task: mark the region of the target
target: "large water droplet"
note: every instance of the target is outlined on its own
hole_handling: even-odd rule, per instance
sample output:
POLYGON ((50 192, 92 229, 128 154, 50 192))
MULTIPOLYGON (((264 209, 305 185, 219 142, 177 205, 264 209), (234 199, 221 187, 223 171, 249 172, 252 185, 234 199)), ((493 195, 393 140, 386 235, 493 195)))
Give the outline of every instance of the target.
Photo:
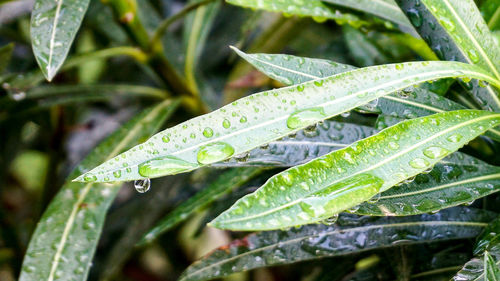
POLYGON ((222 124, 224 128, 228 129, 231 125, 230 121, 228 119, 224 119, 222 124))
POLYGON ((416 158, 412 160, 409 163, 410 166, 416 169, 422 169, 427 167, 430 163, 426 160, 422 158, 416 158))
POLYGON ((324 108, 316 107, 318 108, 313 108, 297 111, 292 114, 287 120, 287 124, 288 128, 293 129, 301 128, 314 123, 321 121, 327 117, 323 109, 324 108))
POLYGON ((151 183, 150 179, 148 178, 144 179, 134 181, 134 186, 137 192, 141 193, 145 193, 146 192, 150 189, 151 183))
POLYGON ((198 166, 197 165, 178 158, 173 156, 164 156, 147 161, 139 165, 139 175, 146 177, 155 177, 172 174, 175 174, 193 169, 198 166))
POLYGON ((87 182, 93 182, 97 180, 97 177, 95 175, 91 174, 86 174, 84 177, 84 181, 87 182))
POLYGON ((203 132, 203 135, 208 138, 212 137, 213 135, 213 130, 211 128, 207 127, 206 127, 203 132))
POLYGON ((423 152, 424 155, 432 159, 434 159, 442 157, 446 155, 449 151, 447 149, 440 147, 436 146, 432 146, 430 147, 425 149, 423 152))
POLYGON ((204 146, 198 151, 197 156, 197 161, 202 164, 209 164, 223 160, 233 155, 234 153, 234 148, 230 145, 224 142, 215 142, 204 146))

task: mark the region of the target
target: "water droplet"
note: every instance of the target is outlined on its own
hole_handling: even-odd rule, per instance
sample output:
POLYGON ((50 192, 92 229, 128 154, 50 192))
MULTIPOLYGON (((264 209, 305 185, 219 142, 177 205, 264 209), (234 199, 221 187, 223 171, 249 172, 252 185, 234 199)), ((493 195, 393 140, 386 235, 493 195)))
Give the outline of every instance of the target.
POLYGON ((228 119, 224 119, 222 124, 224 128, 228 129, 231 125, 230 121, 228 119))
POLYGON ((422 158, 416 158, 412 160, 409 163, 410 166, 416 169, 422 169, 427 167, 430 163, 426 160, 422 158))
POLYGON ((246 123, 247 122, 247 118, 244 116, 240 118, 239 122, 242 123, 246 123))
POLYGON ((375 204, 376 203, 380 200, 381 195, 382 194, 378 193, 376 194, 368 200, 367 199, 367 203, 371 204, 375 204))
POLYGON ((121 170, 116 170, 118 171, 114 171, 113 174, 115 178, 120 178, 121 176, 121 170))
POLYGON ((203 135, 208 138, 212 137, 213 135, 213 130, 211 128, 207 127, 203 130, 203 135))
POLYGON ((159 176, 175 174, 193 169, 198 166, 197 165, 173 156, 164 156, 147 161, 143 163, 138 166, 139 170, 139 174, 144 177, 157 177, 159 176))
POLYGON ((222 142, 215 142, 204 146, 198 151, 197 155, 197 159, 199 163, 204 164, 209 164, 223 160, 233 155, 234 153, 234 148, 230 145, 226 143, 222 142))
POLYGON ((137 192, 141 193, 145 193, 146 192, 150 189, 151 183, 150 179, 148 178, 144 179, 134 181, 134 186, 137 192))
POLYGON ((449 31, 454 31, 455 29, 455 24, 447 18, 445 17, 441 17, 439 20, 439 22, 443 27, 449 31))
POLYGON ((327 117, 323 109, 324 108, 316 107, 318 108, 313 108, 297 111, 292 114, 287 120, 287 124, 288 128, 293 129, 301 128, 314 123, 321 121, 327 117))
POLYGON ((347 111, 340 114, 340 116, 344 118, 346 118, 350 116, 350 111, 347 111))
POLYGON ((296 87, 299 92, 305 91, 304 90, 305 86, 301 84, 296 87))
POLYGON ((166 143, 170 142, 170 138, 167 136, 163 136, 162 139, 163 142, 166 143))
POLYGON ((84 177, 84 181, 87 182, 93 182, 97 180, 97 177, 95 175, 91 174, 86 174, 84 177))
POLYGON ((422 24, 423 20, 421 15, 418 10, 414 9, 409 9, 407 12, 407 14, 412 24, 416 27, 420 27, 422 24))
POLYGON ((479 57, 477 53, 474 49, 471 49, 467 51, 468 57, 473 61, 471 62, 475 63, 479 62, 479 57))
POLYGON ((388 145, 388 147, 395 150, 399 148, 399 144, 398 144, 395 142, 389 142, 388 145))
POLYGON ((424 155, 432 159, 434 159, 442 157, 449 153, 450 152, 446 149, 441 147, 436 146, 432 146, 430 147, 425 149, 423 152, 424 155))
POLYGON ((448 141, 455 143, 459 142, 462 138, 463 137, 459 134, 454 134, 448 137, 447 138, 448 141))
POLYGON ((320 222, 323 224, 327 225, 331 225, 335 224, 338 219, 338 214, 336 214, 320 222))
POLYGON ((404 68, 404 64, 396 64, 395 67, 397 70, 402 70, 404 68))

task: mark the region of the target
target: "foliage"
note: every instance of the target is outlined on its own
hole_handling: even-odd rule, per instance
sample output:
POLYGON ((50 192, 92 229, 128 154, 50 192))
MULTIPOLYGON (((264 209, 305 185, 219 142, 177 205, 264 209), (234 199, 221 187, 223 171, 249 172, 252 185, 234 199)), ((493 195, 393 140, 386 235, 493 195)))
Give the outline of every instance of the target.
POLYGON ((32 7, 24 1, 0 1, 0 181, 3 188, 0 193, 0 280, 207 280, 217 278, 243 280, 500 280, 500 211, 497 192, 500 188, 500 3, 496 0, 267 0, 106 0, 35 0, 32 7))

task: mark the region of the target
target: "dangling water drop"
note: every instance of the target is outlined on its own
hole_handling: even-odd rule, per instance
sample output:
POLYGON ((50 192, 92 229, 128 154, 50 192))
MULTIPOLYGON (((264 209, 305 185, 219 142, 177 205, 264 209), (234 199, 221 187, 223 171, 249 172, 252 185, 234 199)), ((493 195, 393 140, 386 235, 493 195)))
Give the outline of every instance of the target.
POLYGON ((143 179, 134 181, 134 186, 137 192, 141 193, 145 193, 146 192, 150 189, 151 183, 150 179, 148 178, 143 179))

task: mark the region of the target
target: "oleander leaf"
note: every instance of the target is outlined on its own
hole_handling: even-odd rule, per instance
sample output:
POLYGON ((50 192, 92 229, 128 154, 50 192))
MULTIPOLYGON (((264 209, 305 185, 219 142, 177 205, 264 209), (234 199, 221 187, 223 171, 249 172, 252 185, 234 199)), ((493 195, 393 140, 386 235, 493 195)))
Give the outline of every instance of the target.
MULTIPOLYGON (((452 61, 459 61, 478 65, 492 73, 495 77, 500 78, 500 49, 473 0, 452 1, 448 0, 396 0, 419 33, 440 59, 452 61)), ((500 98, 498 90, 488 85, 484 85, 476 81, 472 81, 463 84, 482 108, 487 110, 500 111, 500 98)))
POLYGON ((416 34, 416 32, 411 24, 394 0, 323 0, 323 2, 329 3, 347 8, 353 9, 370 14, 374 15, 397 24, 399 28, 407 32, 411 33, 416 34))
POLYGON ((33 8, 30 27, 33 52, 42 72, 48 81, 51 81, 63 63, 67 56, 75 36, 79 28, 89 4, 90 0, 60 0, 56 1, 50 0, 36 0, 33 8))
POLYGON ((477 66, 454 62, 411 62, 369 67, 350 71, 297 85, 259 93, 240 99, 213 112, 197 117, 161 132, 142 144, 99 166, 87 173, 78 177, 75 181, 94 181, 99 182, 132 180, 156 177, 190 171, 200 167, 224 160, 303 129, 311 125, 362 105, 383 96, 428 80, 451 77, 470 77, 486 80, 500 87, 500 81, 495 80, 486 72, 477 66))
POLYGON ((458 207, 445 210, 439 213, 431 215, 427 214, 415 216, 401 217, 360 217, 344 213, 339 216, 336 225, 309 225, 285 231, 271 231, 252 234, 245 238, 233 242, 216 250, 189 266, 181 276, 180 281, 191 281, 206 280, 226 276, 233 273, 269 266, 294 263, 302 261, 355 253, 372 249, 389 247, 404 244, 410 244, 452 239, 460 239, 474 237, 494 218, 494 214, 476 209, 458 207))
POLYGON ((457 281, 490 281, 492 275, 487 273, 496 272, 493 267, 499 268, 500 264, 500 218, 498 217, 487 225, 477 238, 474 253, 475 257, 466 263, 460 271, 454 276, 452 280, 457 281), (485 253, 495 258, 497 262, 488 259, 487 255, 485 253), (485 279, 485 272, 490 276, 485 279), (490 270, 485 270, 485 264, 489 269, 490 270))
MULTIPOLYGON (((247 54, 233 47, 234 51, 257 69, 271 78, 288 85, 298 84, 352 70, 357 68, 352 66, 321 59, 308 58, 277 54, 247 54)), ((441 112, 454 110, 465 109, 465 107, 446 98, 425 89, 411 87, 399 92, 381 97, 366 106, 362 106, 357 110, 384 114, 399 118, 411 119, 420 116, 424 116, 441 112)), ((492 129, 486 135, 500 142, 500 130, 496 129, 492 129)))
POLYGON ((481 12, 490 30, 495 30, 500 29, 500 2, 497 0, 486 0, 481 4, 480 9, 481 12))
POLYGON ((270 0, 266 1, 254 0, 226 0, 227 3, 247 8, 269 11, 270 12, 277 12, 289 15, 293 15, 303 17, 311 17, 320 22, 330 19, 335 20, 338 24, 348 23, 357 27, 368 24, 355 15, 343 12, 337 9, 334 9, 321 1, 322 0, 311 0, 298 2, 293 0, 270 0))
POLYGON ((396 216, 412 215, 432 212, 466 203, 470 203, 475 200, 496 192, 500 189, 500 167, 493 166, 477 159, 462 153, 456 152, 435 165, 433 169, 430 173, 417 175, 415 179, 410 183, 404 184, 400 186, 396 186, 382 193, 376 202, 368 203, 366 202, 356 207, 355 213, 362 215, 385 216, 385 215, 396 216))
POLYGON ((188 218, 192 214, 203 209, 222 196, 244 184, 256 176, 260 174, 263 170, 259 168, 247 167, 249 168, 238 168, 230 170, 222 174, 208 186, 177 207, 172 211, 143 236, 139 244, 144 244, 149 243, 155 239, 160 235, 188 218))
POLYGON ((212 226, 223 229, 240 230, 266 230, 284 228, 323 221, 347 209, 355 206, 390 188, 395 185, 424 171, 490 128, 500 124, 500 114, 476 110, 459 110, 446 112, 404 121, 384 130, 377 134, 357 142, 344 149, 335 151, 304 164, 291 168, 272 177, 256 191, 238 200, 233 206, 211 222, 212 226))
POLYGON ((373 42, 362 32, 354 27, 348 26, 343 26, 342 29, 343 34, 345 43, 348 48, 349 52, 351 58, 355 61, 356 65, 363 67, 365 66, 378 65, 390 61, 389 57, 373 42))
POLYGON ((495 259, 487 252, 489 251, 485 251, 484 254, 483 260, 484 264, 484 268, 485 276, 487 281, 499 281, 500 279, 500 268, 498 264, 497 266, 495 259))
POLYGON ((376 130, 371 127, 338 121, 324 120, 321 124, 313 125, 290 136, 269 143, 264 146, 252 150, 247 153, 213 165, 217 167, 254 166, 285 167, 289 167, 304 163, 335 150, 343 148, 354 142, 375 134, 376 130))
POLYGON ((20 281, 43 280, 86 280, 108 208, 119 191, 120 184, 113 184, 79 183, 69 181, 76 175, 88 169, 97 163, 106 160, 156 132, 167 117, 172 113, 179 103, 167 100, 139 114, 95 148, 74 170, 70 175, 66 183, 48 206, 37 226, 29 244, 23 263, 20 277, 20 281))
POLYGON ((11 43, 4 46, 0 47, 0 74, 2 74, 4 72, 8 65, 11 59, 12 54, 14 49, 14 45, 15 44, 11 43))

